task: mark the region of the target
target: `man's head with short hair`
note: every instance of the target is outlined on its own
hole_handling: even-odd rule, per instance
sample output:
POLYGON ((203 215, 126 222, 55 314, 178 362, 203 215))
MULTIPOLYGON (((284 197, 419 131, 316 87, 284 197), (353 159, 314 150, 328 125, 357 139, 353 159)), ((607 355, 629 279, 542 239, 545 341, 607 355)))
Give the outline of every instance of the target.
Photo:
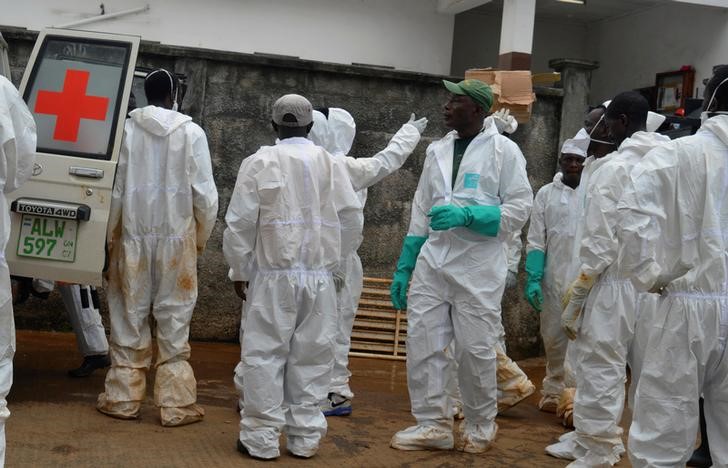
POLYGON ((278 138, 282 140, 286 138, 297 137, 306 137, 313 126, 313 109, 311 104, 305 97, 295 94, 289 94, 281 97, 274 103, 272 111, 272 123, 274 130, 278 133, 278 138))
POLYGON ((176 77, 171 73, 164 69, 157 69, 148 74, 144 82, 145 95, 149 104, 154 105, 168 109, 172 109, 174 102, 174 97, 176 93, 178 85, 176 77))
POLYGON ((605 119, 610 141, 614 142, 617 147, 627 138, 631 137, 636 131, 644 131, 646 128, 646 122, 649 109, 649 104, 645 97, 638 93, 633 91, 629 91, 618 94, 611 102, 606 110, 605 119))
POLYGON ((705 110, 714 112, 719 111, 728 111, 728 64, 715 68, 713 75, 707 84, 705 88, 703 105, 705 110))

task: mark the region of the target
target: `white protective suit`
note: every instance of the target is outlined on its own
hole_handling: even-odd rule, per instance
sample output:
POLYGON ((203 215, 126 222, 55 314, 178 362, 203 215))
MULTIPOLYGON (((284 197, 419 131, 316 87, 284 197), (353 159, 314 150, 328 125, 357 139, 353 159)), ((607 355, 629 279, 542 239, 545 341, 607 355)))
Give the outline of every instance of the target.
MULTIPOLYGON (((11 226, 7 200, 5 195, 17 189, 30 178, 35 159, 36 141, 36 126, 32 115, 16 89, 5 77, 0 76, 0 189, 0 232, 1 252, 4 252, 10 235, 11 226)), ((4 466, 5 456, 5 422, 10 415, 6 399, 12 385, 13 373, 13 359, 15 348, 15 330, 12 303, 10 277, 7 262, 4 255, 0 254, 0 466, 4 466)))
MULTIPOLYGON (((497 362, 497 389, 498 411, 501 412, 523 401, 535 391, 535 387, 523 370, 507 354, 504 328, 502 328, 496 348, 497 362)), ((503 241, 508 274, 517 275, 522 253, 521 230, 516 230, 503 241)), ((447 353, 453 358, 451 369, 452 376, 448 386, 456 418, 462 418, 462 399, 457 378, 457 363, 454 359, 455 352, 454 347, 454 342, 450 342, 447 353)), ((499 130, 495 123, 493 115, 489 115, 484 121, 483 129, 486 131, 499 130)), ((527 162, 520 151, 517 158, 525 171, 527 162)), ((514 132, 516 128, 510 127, 510 133, 514 132)), ((498 304, 502 304, 502 297, 498 304)))
MULTIPOLYGON (((354 396, 349 386, 348 354, 350 349, 351 336, 356 312, 363 285, 363 269, 357 250, 363 240, 361 232, 354 250, 345 258, 341 258, 339 269, 343 274, 345 279, 343 287, 337 294, 338 328, 336 339, 335 359, 329 391, 349 399, 354 396)), ((363 225, 363 210, 367 197, 367 188, 401 167, 417 145, 420 139, 420 133, 410 125, 404 125, 393 138, 385 150, 370 158, 345 158, 345 166, 362 205, 361 217, 363 225)), ((322 147, 335 157, 346 157, 350 152, 356 131, 354 119, 345 109, 329 108, 328 120, 321 112, 314 111, 314 125, 308 137, 317 145, 322 147)))
POLYGON ((574 214, 577 201, 576 191, 562 182, 563 173, 558 172, 552 182, 542 187, 535 196, 528 233, 527 253, 536 250, 546 253, 544 276, 541 282, 544 301, 540 315, 540 329, 546 354, 546 371, 541 392, 544 397, 559 398, 565 387, 575 387, 573 371, 574 363, 566 359, 568 340, 561 327, 562 299, 573 279, 568 275, 578 219, 574 214))
MULTIPOLYGON (((577 459, 571 466, 575 467, 601 465, 612 466, 618 462, 624 449, 621 439, 622 430, 619 425, 625 402, 626 367, 631 358, 631 351, 638 315, 638 296, 631 283, 620 275, 617 260, 618 251, 617 232, 617 206, 632 169, 642 156, 658 145, 670 141, 666 136, 649 132, 636 132, 620 144, 618 150, 597 161, 602 163, 592 174, 588 183, 582 224, 583 234, 580 243, 580 271, 590 277, 598 278, 590 292, 584 306, 581 328, 573 344, 575 349, 577 389, 574 400, 574 416, 575 436, 566 442, 570 447, 567 457, 577 459)), ((640 375, 633 367, 633 374, 640 375)))
POLYGON ((725 353, 728 336, 728 203, 728 116, 722 115, 707 120, 695 135, 675 140, 650 152, 631 173, 631 181, 620 204, 620 263, 639 290, 648 291, 664 287, 659 303, 659 309, 650 325, 643 368, 638 385, 632 424, 629 435, 630 460, 635 467, 684 466, 693 451, 699 424, 698 398, 704 396, 707 429, 712 459, 716 467, 728 467, 728 358, 725 353))
POLYGON ((338 268, 340 258, 348 256, 357 244, 362 229, 361 204, 353 188, 342 158, 335 158, 306 138, 287 138, 276 145, 264 147, 242 162, 226 217, 227 226, 223 238, 223 250, 230 269, 230 280, 249 282, 245 307, 245 331, 241 345, 244 401, 241 417, 239 440, 252 456, 265 459, 279 457, 279 437, 282 427, 286 427, 288 448, 294 455, 309 457, 317 451, 320 440, 326 432, 327 424, 318 404, 327 395, 334 358, 334 342, 336 334, 336 296, 331 273, 338 268))
MULTIPOLYGON (((96 355, 104 355, 108 353, 108 343, 99 310, 99 302, 97 292, 93 286, 64 283, 59 283, 59 291, 67 314, 75 335, 79 351, 84 357, 96 355)), ((33 278, 33 291, 40 293, 51 293, 56 286, 55 281, 33 278)))
POLYGON ((109 351, 109 346, 99 310, 99 302, 97 292, 93 286, 73 284, 60 284, 59 289, 66 311, 75 334, 79 351, 84 357, 98 355, 106 355, 109 351))
POLYGON ((410 285, 408 299, 407 372, 412 412, 419 426, 435 426, 442 430, 451 430, 453 423, 452 407, 446 387, 451 377, 453 361, 446 353, 446 346, 454 340, 458 380, 462 396, 465 420, 463 434, 465 439, 479 444, 491 442, 495 432, 495 417, 497 413, 496 350, 503 333, 500 310, 507 269, 505 244, 516 231, 520 231, 528 218, 532 202, 532 192, 526 174, 523 156, 515 143, 499 134, 495 126, 489 126, 473 139, 464 154, 453 190, 451 186, 454 143, 458 132, 453 131, 429 146, 423 170, 414 199, 408 236, 428 237, 419 254, 410 285), (458 206, 499 205, 501 210, 500 226, 497 237, 484 236, 466 227, 459 227, 443 231, 430 230, 428 214, 432 207, 450 204, 458 206), (466 179, 477 183, 464 184, 466 179))
POLYGON ((97 408, 106 414, 121 418, 136 418, 146 392, 146 372, 151 365, 152 345, 149 315, 154 314, 158 349, 154 394, 155 404, 161 408, 161 424, 172 426, 194 422, 202 418, 204 411, 196 405, 196 381, 190 364, 189 327, 197 296, 197 257, 203 250, 216 220, 218 199, 205 132, 190 117, 174 111, 151 105, 132 111, 126 123, 123 144, 117 168, 109 226, 112 247, 107 291, 110 311, 111 333, 110 354, 112 365, 106 376, 105 391, 99 397, 97 408))
MULTIPOLYGON (((505 335, 504 328, 496 347, 498 412, 502 412, 523 401, 535 392, 535 387, 523 370, 507 355, 505 335)), ((448 347, 447 353, 453 359, 451 369, 451 379, 447 385, 456 419, 462 419, 462 399, 457 377, 457 363, 454 359, 455 352, 453 340, 448 347)), ((517 274, 521 256, 522 245, 521 238, 521 230, 513 233, 510 238, 505 240, 504 245, 508 273, 517 274)))
MULTIPOLYGON (((420 134, 414 126, 407 124, 403 125, 390 141, 385 149, 370 158, 355 158, 347 156, 353 143, 356 129, 354 120, 346 110, 330 107, 328 120, 321 112, 313 111, 314 124, 308 136, 315 144, 324 148, 343 165, 360 200, 362 208, 359 214, 363 226, 363 207, 366 201, 368 187, 378 182, 401 167, 420 141, 420 134)), ((344 274, 345 279, 344 286, 337 294, 338 327, 335 343, 335 359, 329 391, 350 399, 354 396, 348 384, 351 373, 348 369, 348 356, 353 325, 363 284, 363 273, 361 261, 356 251, 364 238, 361 231, 357 237, 354 248, 347 258, 341 259, 339 268, 344 274)), ((243 381, 242 362, 235 367, 234 383, 240 397, 239 406, 243 408, 243 381)), ((241 322, 240 343, 244 338, 244 318, 241 322)))
POLYGON ((70 322, 74 331, 79 351, 84 357, 96 355, 106 355, 109 351, 108 342, 98 307, 99 303, 97 292, 93 286, 73 284, 63 284, 58 287, 70 322))

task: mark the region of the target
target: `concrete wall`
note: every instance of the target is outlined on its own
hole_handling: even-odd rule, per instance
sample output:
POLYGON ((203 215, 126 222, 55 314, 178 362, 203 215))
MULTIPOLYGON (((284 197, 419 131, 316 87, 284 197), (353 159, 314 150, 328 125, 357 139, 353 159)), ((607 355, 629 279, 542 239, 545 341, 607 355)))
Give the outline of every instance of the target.
MULTIPOLYGON (((103 0, 107 14, 133 9, 149 3, 150 11, 80 26, 79 29, 140 35, 143 39, 169 44, 250 53, 259 52, 289 55, 307 59, 349 64, 353 62, 396 67, 400 69, 439 74, 449 74, 454 15, 439 14, 436 10, 437 0, 265 0, 145 0, 141 1, 103 0)), ((3 8, 0 24, 38 30, 100 14, 99 3, 82 0, 67 0, 60 2, 45 0, 26 0, 13 3, 12 8, 3 8)))
POLYGON ((700 88, 698 97, 702 97, 703 88, 702 79, 711 77, 713 65, 728 63, 728 9, 669 2, 639 13, 595 24, 589 35, 592 60, 600 61, 600 67, 593 75, 592 96, 595 103, 611 98, 621 91, 655 85, 655 73, 677 70, 683 65, 691 65, 696 68, 695 85, 700 88))
MULTIPOLYGON (((227 269, 221 250, 221 235, 224 228, 224 216, 240 162, 262 145, 272 143, 274 136, 269 126, 271 104, 282 94, 296 92, 305 95, 316 105, 345 107, 357 120, 358 131, 352 153, 361 156, 372 155, 385 146, 392 134, 408 119, 410 112, 428 116, 430 120, 424 140, 401 170, 370 189, 365 214, 365 240, 360 250, 366 274, 389 277, 394 269, 402 241, 408 226, 411 202, 422 167, 427 143, 446 133, 440 110, 447 97, 439 76, 262 57, 249 55, 156 45, 145 43, 138 65, 169 68, 188 74, 190 86, 184 107, 207 132, 220 199, 219 219, 208 248, 200 262, 200 294, 192 325, 192 336, 197 339, 218 340, 236 340, 238 330, 240 301, 235 297, 226 276, 227 269)), ((528 161, 529 176, 535 190, 551 180, 556 163, 562 99, 559 90, 539 90, 533 119, 517 131, 514 137, 521 147, 528 161)), ((509 343, 515 356, 533 355, 539 352, 538 326, 537 317, 522 298, 522 286, 507 295, 504 316, 509 343)), ((66 327, 60 302, 56 299, 48 302, 33 301, 15 311, 19 327, 40 327, 56 329, 66 327)), ((13 79, 18 82, 30 52, 34 34, 2 31, 10 46, 10 62, 14 68, 13 79)))
MULTIPOLYGON (((467 68, 497 67, 499 51, 501 16, 471 10, 455 15, 451 74, 462 75, 467 68)), ((587 28, 584 24, 555 19, 543 19, 537 17, 535 21, 531 70, 536 73, 553 71, 548 67, 548 61, 555 58, 563 58, 590 59, 587 47, 587 28)))

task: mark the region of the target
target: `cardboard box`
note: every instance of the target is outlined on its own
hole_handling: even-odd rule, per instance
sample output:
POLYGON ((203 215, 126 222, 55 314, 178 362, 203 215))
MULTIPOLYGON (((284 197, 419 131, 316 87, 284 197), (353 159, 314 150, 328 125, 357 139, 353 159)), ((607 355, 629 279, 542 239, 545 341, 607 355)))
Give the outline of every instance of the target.
POLYGON ((532 105, 536 98, 533 92, 532 80, 530 71, 519 71, 497 70, 488 68, 484 69, 470 69, 465 72, 465 79, 478 79, 490 85, 494 94, 494 103, 490 111, 494 112, 504 108, 508 108, 519 124, 529 122, 532 110, 532 105))

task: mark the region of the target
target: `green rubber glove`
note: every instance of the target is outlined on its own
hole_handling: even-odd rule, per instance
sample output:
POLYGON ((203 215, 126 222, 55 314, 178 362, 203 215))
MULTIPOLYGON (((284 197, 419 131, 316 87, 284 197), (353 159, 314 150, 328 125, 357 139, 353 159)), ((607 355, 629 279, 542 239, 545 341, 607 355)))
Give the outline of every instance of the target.
POLYGON ((540 250, 532 250, 527 254, 525 268, 527 275, 525 290, 525 298, 537 312, 542 312, 543 295, 540 283, 543 277, 545 266, 545 261, 546 257, 544 252, 540 250))
POLYGON ((407 310, 407 292, 409 280, 416 263, 417 258, 421 249, 427 238, 418 236, 406 236, 404 240, 403 245, 397 265, 390 291, 392 304, 398 310, 407 310))
POLYGON ((431 209, 427 216, 430 217, 430 227, 434 230, 438 231, 443 230, 447 230, 456 227, 465 226, 467 221, 467 213, 464 208, 453 205, 443 205, 439 206, 436 206, 431 209))
POLYGON ((430 227, 434 230, 438 231, 452 229, 450 228, 465 226, 478 233, 486 236, 495 237, 498 233, 500 222, 500 208, 497 206, 476 206, 460 207, 453 205, 434 206, 427 215, 431 218, 430 227))
POLYGON ((498 235, 500 225, 501 211, 499 206, 471 206, 464 208, 468 214, 468 220, 465 225, 470 229, 484 236, 494 237, 498 235))

